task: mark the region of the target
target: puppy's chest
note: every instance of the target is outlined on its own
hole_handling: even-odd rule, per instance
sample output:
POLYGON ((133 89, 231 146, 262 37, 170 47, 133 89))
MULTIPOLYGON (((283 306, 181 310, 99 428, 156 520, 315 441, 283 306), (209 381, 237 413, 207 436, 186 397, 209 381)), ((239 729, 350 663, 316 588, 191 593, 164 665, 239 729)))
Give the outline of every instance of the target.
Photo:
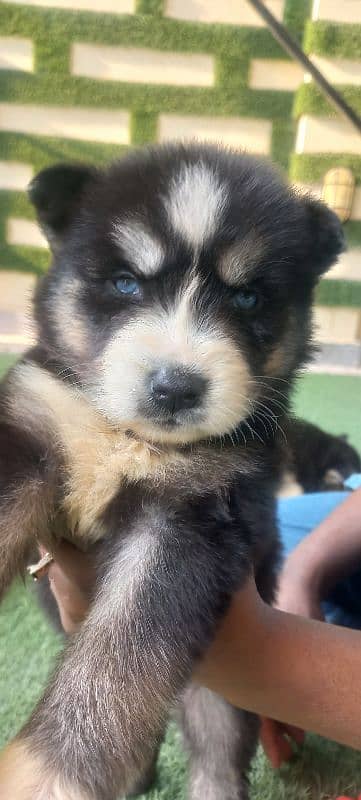
POLYGON ((101 520, 106 510, 118 495, 121 504, 122 495, 127 496, 129 486, 145 482, 156 487, 165 484, 167 480, 167 473, 174 465, 171 458, 161 453, 148 444, 129 438, 125 433, 121 434, 102 430, 91 430, 84 439, 74 427, 67 430, 63 443, 66 471, 66 479, 63 491, 63 506, 72 530, 79 536, 94 541, 104 535, 101 520))

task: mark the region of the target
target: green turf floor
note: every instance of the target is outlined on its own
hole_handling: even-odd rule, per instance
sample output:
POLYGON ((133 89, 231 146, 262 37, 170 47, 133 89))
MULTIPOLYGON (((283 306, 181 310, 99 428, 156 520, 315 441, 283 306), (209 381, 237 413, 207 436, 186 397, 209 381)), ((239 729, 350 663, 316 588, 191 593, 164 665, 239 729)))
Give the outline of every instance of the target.
POLYGON ((294 407, 297 414, 314 423, 319 425, 329 432, 337 434, 347 433, 350 441, 361 453, 361 378, 352 376, 315 374, 311 373, 300 379, 294 395, 294 407))
MULTIPOLYGON (((17 584, 6 597, 0 612, 0 746, 16 733, 22 722, 26 719, 42 689, 56 654, 61 646, 61 640, 50 629, 34 600, 31 586, 23 587, 17 584)), ((261 751, 254 761, 251 779, 251 800, 332 800, 340 794, 354 796, 361 792, 361 755, 310 735, 301 754, 297 755, 292 763, 278 772, 271 771, 261 751)), ((308 375, 300 381, 295 400, 295 407, 298 413, 332 431, 349 434, 350 440, 361 448, 360 402, 361 390, 361 378, 317 375, 308 375)), ((186 778, 185 761, 181 752, 179 733, 171 726, 161 752, 156 786, 147 796, 148 800, 183 800, 186 796, 186 778)), ((0 362, 1 367, 8 366, 12 359, 4 357, 0 362)))

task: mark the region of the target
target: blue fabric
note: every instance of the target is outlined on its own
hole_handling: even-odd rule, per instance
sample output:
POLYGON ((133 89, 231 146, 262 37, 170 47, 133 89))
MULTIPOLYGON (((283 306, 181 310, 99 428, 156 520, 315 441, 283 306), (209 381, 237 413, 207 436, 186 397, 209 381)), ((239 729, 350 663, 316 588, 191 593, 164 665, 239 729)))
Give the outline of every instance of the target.
MULTIPOLYGON (((284 550, 284 556, 287 557, 308 534, 316 527, 339 505, 350 495, 349 490, 339 492, 333 492, 309 494, 278 500, 278 518, 281 538, 284 550)), ((323 605, 327 621, 353 628, 361 629, 361 568, 353 575, 339 583, 333 590, 323 605)), ((350 488, 355 489, 361 487, 361 474, 355 474, 348 479, 347 484, 350 488)))
POLYGON ((355 490, 361 487, 361 473, 355 473, 349 477, 345 482, 345 486, 351 490, 355 490))

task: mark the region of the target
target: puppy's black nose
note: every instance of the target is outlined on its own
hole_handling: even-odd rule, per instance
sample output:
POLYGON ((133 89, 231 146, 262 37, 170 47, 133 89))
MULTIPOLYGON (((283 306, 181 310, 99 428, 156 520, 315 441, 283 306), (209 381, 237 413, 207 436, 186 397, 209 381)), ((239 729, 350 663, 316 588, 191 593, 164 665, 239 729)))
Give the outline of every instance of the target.
POLYGON ((178 411, 195 408, 200 405, 203 396, 207 385, 207 380, 199 374, 187 370, 183 368, 166 366, 151 374, 150 382, 150 389, 152 399, 158 409, 162 411, 174 414, 178 411))

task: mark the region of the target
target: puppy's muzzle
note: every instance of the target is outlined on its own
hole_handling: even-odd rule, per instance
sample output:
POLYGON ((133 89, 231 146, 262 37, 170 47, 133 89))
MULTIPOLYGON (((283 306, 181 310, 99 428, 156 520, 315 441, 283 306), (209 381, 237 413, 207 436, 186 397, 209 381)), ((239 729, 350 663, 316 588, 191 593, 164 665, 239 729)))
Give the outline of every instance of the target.
POLYGON ((178 412, 195 410, 201 407, 207 387, 208 382, 201 374, 179 367, 165 366, 152 373, 149 378, 149 398, 154 412, 158 413, 162 416, 175 416, 178 412))

